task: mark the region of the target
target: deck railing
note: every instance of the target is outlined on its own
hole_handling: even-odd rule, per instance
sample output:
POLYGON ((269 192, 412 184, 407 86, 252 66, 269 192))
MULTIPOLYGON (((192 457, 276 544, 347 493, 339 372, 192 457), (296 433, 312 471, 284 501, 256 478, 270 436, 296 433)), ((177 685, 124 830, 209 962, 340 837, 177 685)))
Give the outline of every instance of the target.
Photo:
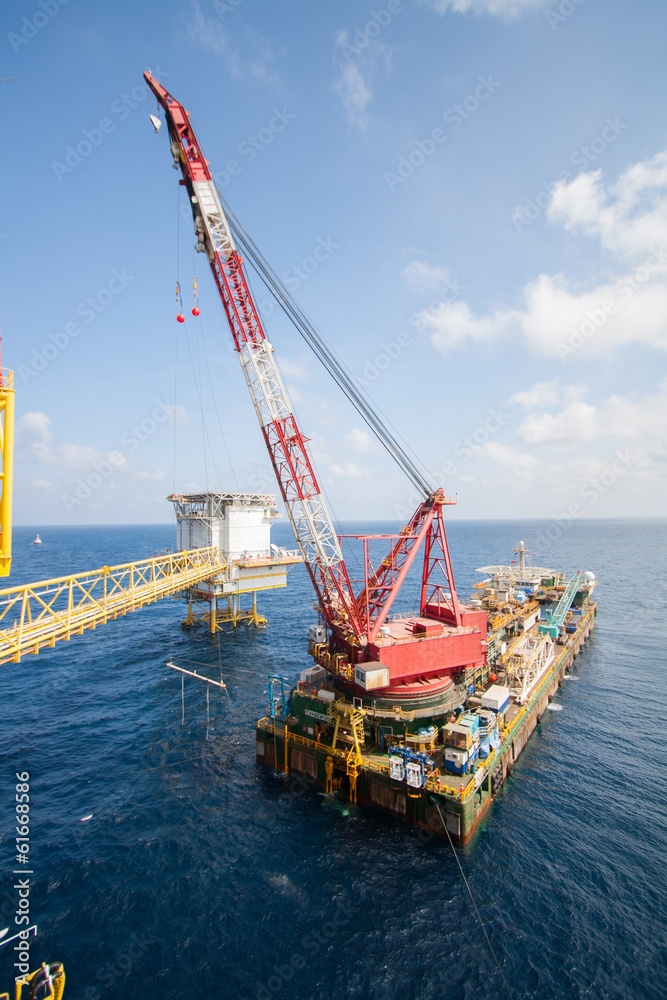
MULTIPOLYGON (((501 746, 497 749, 492 749, 490 754, 473 775, 461 775, 469 780, 464 784, 462 780, 458 788, 442 784, 438 777, 427 776, 425 787, 428 791, 447 796, 464 803, 468 801, 487 776, 493 763, 504 755, 513 738, 521 727, 529 706, 522 706, 517 716, 501 733, 501 746)), ((287 728, 278 730, 270 718, 266 717, 258 721, 258 728, 318 751, 324 750, 333 757, 346 759, 344 751, 335 750, 320 742, 289 732, 287 728)), ((547 683, 561 667, 564 658, 570 650, 570 643, 550 666, 537 690, 531 699, 531 703, 541 695, 547 683)), ((388 774, 390 766, 379 763, 368 757, 363 757, 361 765, 362 769, 388 774)), ((594 616, 595 605, 582 618, 580 625, 572 639, 576 639, 594 616)))
POLYGON ((45 647, 53 647, 56 641, 64 640, 140 608, 225 571, 228 566, 218 548, 202 548, 196 550, 168 553, 151 558, 90 571, 0 590, 0 663, 20 661, 23 655, 37 653, 45 647))

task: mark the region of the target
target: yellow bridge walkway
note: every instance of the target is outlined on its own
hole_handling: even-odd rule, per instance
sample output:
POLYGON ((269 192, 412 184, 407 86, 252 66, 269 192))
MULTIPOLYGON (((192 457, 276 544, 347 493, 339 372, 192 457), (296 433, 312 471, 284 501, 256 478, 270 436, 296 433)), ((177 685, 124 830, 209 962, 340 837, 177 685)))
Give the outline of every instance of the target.
POLYGON ((217 548, 203 548, 162 555, 152 558, 39 582, 0 590, 0 663, 20 661, 22 655, 38 653, 43 647, 52 647, 57 640, 65 640, 174 593, 225 571, 228 565, 217 548))

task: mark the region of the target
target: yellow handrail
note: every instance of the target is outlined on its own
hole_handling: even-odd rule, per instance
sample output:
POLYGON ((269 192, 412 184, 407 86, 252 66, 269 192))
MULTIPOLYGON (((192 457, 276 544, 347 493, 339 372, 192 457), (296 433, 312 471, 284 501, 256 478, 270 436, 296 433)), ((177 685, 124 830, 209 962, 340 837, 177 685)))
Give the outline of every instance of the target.
POLYGON ((8 576, 10 572, 12 545, 12 507, 14 432, 14 405, 13 372, 6 369, 0 369, 0 577, 8 576))
POLYGON ((22 655, 38 653, 40 649, 107 622, 209 578, 225 572, 228 566, 218 548, 202 548, 168 554, 111 567, 105 566, 93 571, 54 578, 40 582, 0 590, 0 662, 19 662, 22 655))
MULTIPOLYGON (((492 763, 497 757, 501 757, 527 712, 528 706, 523 706, 511 724, 502 731, 503 744, 496 751, 495 747, 481 765, 484 777, 475 785, 474 776, 470 775, 467 785, 462 790, 441 785, 437 778, 427 777, 426 786, 427 790, 455 798, 464 803, 470 798, 489 772, 492 763)), ((346 759, 344 752, 324 745, 308 738, 289 732, 289 740, 317 750, 326 750, 329 755, 346 759)), ((546 673, 530 703, 540 695, 548 681, 559 668, 563 658, 569 651, 569 645, 562 652, 546 673)), ((389 774, 389 766, 364 757, 361 763, 361 768, 389 774)), ((257 726, 272 734, 276 733, 276 726, 267 716, 258 721, 257 726)), ((583 617, 574 639, 596 612, 594 605, 583 617)), ((475 773, 479 773, 480 767, 475 773)))

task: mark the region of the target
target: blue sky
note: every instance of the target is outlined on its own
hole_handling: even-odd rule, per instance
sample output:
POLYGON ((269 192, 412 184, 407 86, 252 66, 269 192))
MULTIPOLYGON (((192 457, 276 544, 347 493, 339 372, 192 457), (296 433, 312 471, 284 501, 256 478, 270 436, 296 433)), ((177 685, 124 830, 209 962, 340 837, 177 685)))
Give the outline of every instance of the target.
MULTIPOLYGON (((638 7, 622 0, 398 0, 389 3, 246 0, 148 3, 33 0, 3 4, 0 38, 0 92, 5 140, 0 225, 2 362, 15 371, 17 410, 15 521, 24 525, 169 521, 168 492, 206 488, 276 491, 261 436, 207 265, 193 250, 192 226, 172 166, 165 129, 155 136, 141 74, 148 67, 187 109, 227 201, 307 312, 420 459, 458 503, 451 517, 547 517, 664 516, 667 407, 667 137, 664 3, 648 0, 638 7), (198 279, 200 322, 191 317, 193 275, 198 279), (188 323, 176 324, 178 279, 188 323)), ((343 519, 404 518, 419 500, 253 277, 253 285, 334 516, 343 519)))

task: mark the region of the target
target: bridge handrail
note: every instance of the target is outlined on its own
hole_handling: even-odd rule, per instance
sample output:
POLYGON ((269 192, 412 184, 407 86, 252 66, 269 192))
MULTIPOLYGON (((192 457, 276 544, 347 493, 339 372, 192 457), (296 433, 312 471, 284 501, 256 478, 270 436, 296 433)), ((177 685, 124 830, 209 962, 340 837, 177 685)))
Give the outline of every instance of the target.
POLYGON ((77 634, 156 601, 211 576, 220 576, 229 566, 218 549, 210 547, 169 553, 137 561, 42 581, 0 590, 0 664, 9 661, 19 662, 23 654, 38 653, 40 649, 77 634), (9 624, 12 610, 15 616, 13 623, 9 624))
POLYGON ((219 549, 211 547, 188 550, 183 550, 152 557, 141 560, 108 566, 103 566, 95 569, 48 579, 33 583, 17 585, 0 589, 0 604, 4 603, 3 598, 30 590, 36 593, 42 588, 47 588, 72 581, 78 582, 95 581, 104 576, 111 577, 122 571, 136 570, 143 566, 149 567, 176 561, 186 561, 193 565, 203 562, 202 557, 207 557, 207 565, 214 561, 220 564, 221 569, 225 568, 227 564, 219 549))

